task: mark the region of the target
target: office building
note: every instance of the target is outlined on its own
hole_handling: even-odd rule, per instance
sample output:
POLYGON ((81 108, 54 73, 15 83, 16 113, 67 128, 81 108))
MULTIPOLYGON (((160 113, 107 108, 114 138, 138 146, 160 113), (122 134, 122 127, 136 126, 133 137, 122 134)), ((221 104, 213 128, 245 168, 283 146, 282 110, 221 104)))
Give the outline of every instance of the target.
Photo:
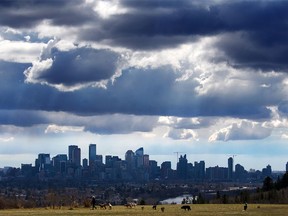
POLYGON ((96 160, 96 144, 90 144, 89 147, 89 164, 90 166, 94 164, 96 160))
POLYGON ((233 178, 233 162, 234 162, 232 157, 229 157, 228 160, 228 180, 232 180, 233 178))
POLYGON ((72 164, 76 165, 76 167, 80 167, 81 165, 81 149, 77 147, 77 148, 74 149, 72 155, 72 164))
POLYGON ((49 169, 51 165, 50 156, 50 154, 47 154, 41 153, 39 154, 38 155, 38 159, 36 159, 35 164, 35 166, 38 171, 45 170, 49 169))
POLYGON ((56 156, 52 158, 52 162, 54 169, 55 172, 58 173, 64 173, 66 169, 66 165, 67 161, 68 161, 67 156, 66 154, 60 154, 56 155, 56 156))
POLYGON ((132 150, 128 150, 125 154, 125 160, 127 164, 127 168, 128 170, 132 170, 135 169, 136 165, 135 156, 134 152, 132 150))
POLYGON ((144 163, 144 150, 142 146, 141 148, 140 148, 135 151, 136 165, 137 168, 142 167, 143 167, 144 163))
POLYGON ((76 145, 69 145, 68 148, 68 159, 71 163, 72 162, 73 154, 74 149, 77 149, 79 147, 76 145))
POLYGON ((186 153, 183 157, 182 154, 179 159, 179 162, 177 164, 177 174, 178 178, 185 179, 187 178, 188 166, 188 161, 186 157, 186 153))

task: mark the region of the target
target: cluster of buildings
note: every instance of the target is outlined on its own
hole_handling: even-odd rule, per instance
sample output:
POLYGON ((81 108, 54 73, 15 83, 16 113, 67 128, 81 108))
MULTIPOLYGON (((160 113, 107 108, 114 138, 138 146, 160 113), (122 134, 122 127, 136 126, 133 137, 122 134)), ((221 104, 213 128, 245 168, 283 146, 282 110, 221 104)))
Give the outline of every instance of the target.
MULTIPOLYGON (((144 149, 140 148, 135 151, 129 150, 126 152, 124 161, 117 156, 109 155, 105 156, 105 163, 103 156, 96 154, 96 144, 89 144, 89 159, 85 158, 81 161, 81 149, 76 145, 72 145, 68 146, 68 154, 59 154, 51 158, 49 154, 40 153, 35 161, 35 165, 29 164, 21 164, 21 168, 12 173, 17 176, 24 178, 36 177, 40 179, 53 178, 58 178, 62 179, 69 178, 75 179, 83 178, 101 182, 111 182, 115 181, 132 182, 140 182, 160 180, 166 181, 187 180, 198 182, 262 182, 264 178, 268 176, 273 177, 272 172, 272 167, 268 165, 260 171, 246 171, 242 165, 238 164, 234 165, 234 161, 233 157, 228 158, 228 167, 205 167, 205 161, 201 161, 192 163, 188 162, 186 155, 180 155, 177 165, 176 170, 172 169, 171 161, 165 161, 159 166, 156 160, 149 160, 149 155, 144 153, 144 149)), ((9 174, 9 167, 0 171, 0 176, 4 177, 9 174)))

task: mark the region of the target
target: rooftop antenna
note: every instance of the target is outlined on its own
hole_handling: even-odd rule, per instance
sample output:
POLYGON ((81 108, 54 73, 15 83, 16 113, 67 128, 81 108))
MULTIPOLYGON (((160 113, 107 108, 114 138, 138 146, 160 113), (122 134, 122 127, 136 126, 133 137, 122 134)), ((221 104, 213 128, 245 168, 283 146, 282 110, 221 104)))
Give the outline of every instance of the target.
POLYGON ((178 163, 179 157, 178 158, 179 154, 180 153, 184 153, 182 152, 174 152, 175 155, 176 153, 177 160, 176 158, 176 163, 178 163))
POLYGON ((233 162, 234 161, 234 157, 238 156, 236 155, 228 155, 233 158, 233 162))

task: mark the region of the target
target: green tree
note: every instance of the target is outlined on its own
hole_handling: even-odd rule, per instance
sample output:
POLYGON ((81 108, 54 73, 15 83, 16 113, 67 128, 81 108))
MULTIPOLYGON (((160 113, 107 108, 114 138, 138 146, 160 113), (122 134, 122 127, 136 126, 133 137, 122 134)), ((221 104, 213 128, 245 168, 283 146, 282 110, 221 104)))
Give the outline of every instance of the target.
POLYGON ((278 176, 277 183, 276 181, 275 185, 278 190, 284 188, 288 187, 288 172, 287 172, 282 176, 281 180, 278 176))
POLYGON ((222 203, 224 204, 228 204, 228 196, 225 194, 223 194, 222 199, 222 203))
POLYGON ((262 190, 265 191, 269 191, 273 189, 274 187, 273 181, 271 177, 270 178, 269 176, 265 178, 263 182, 263 185, 262 190))
POLYGON ((143 199, 141 199, 139 204, 141 205, 145 205, 145 200, 143 199))
POLYGON ((250 199, 250 192, 248 190, 244 190, 240 192, 240 202, 243 203, 248 202, 250 199))
POLYGON ((216 199, 220 199, 221 197, 220 192, 218 190, 216 193, 216 199))
POLYGON ((205 200, 201 193, 199 193, 198 196, 197 203, 200 204, 204 204, 205 202, 205 200))

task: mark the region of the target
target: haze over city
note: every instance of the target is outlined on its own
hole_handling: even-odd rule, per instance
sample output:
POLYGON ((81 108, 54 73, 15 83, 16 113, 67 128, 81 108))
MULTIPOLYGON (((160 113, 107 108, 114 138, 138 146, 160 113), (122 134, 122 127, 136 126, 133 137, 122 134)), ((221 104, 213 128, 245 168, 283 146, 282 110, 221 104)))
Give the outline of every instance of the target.
POLYGON ((235 162, 247 168, 261 169, 270 164, 273 170, 284 170, 288 159, 288 123, 287 119, 288 107, 288 60, 288 1, 259 1, 191 0, 72 0, 1 0, 0 8, 0 167, 9 166, 19 167, 22 163, 33 163, 39 152, 54 155, 67 152, 67 145, 78 145, 82 150, 83 157, 87 157, 89 143, 96 143, 100 155, 116 155, 124 158, 125 151, 142 147, 151 159, 161 162, 168 160, 175 164, 177 159, 176 153, 185 154, 190 162, 204 160, 208 166, 226 166, 228 157, 235 154, 235 162))

